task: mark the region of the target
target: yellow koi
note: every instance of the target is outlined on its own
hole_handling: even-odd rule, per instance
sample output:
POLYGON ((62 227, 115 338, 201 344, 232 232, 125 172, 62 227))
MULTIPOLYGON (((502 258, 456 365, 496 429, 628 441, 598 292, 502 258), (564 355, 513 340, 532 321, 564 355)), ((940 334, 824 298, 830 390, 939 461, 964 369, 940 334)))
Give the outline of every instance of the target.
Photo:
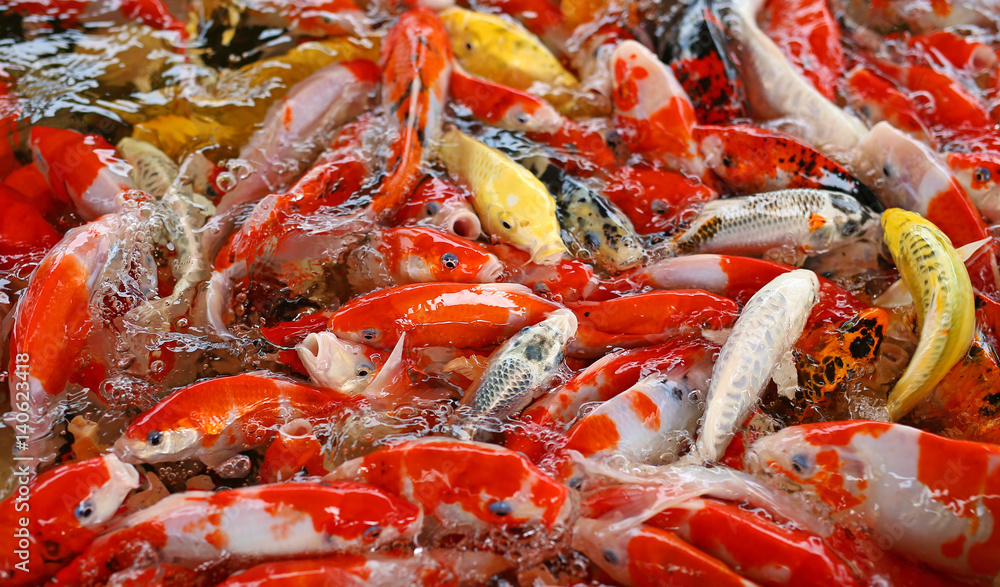
POLYGON ((548 265, 557 263, 567 249, 561 238, 554 200, 540 180, 505 154, 470 137, 455 128, 445 134, 438 149, 438 156, 452 176, 467 184, 473 193, 473 204, 486 231, 499 240, 529 252, 532 262, 548 265))
POLYGON ((965 356, 971 344, 975 327, 974 296, 968 271, 950 240, 939 228, 919 214, 892 207, 883 213, 882 220, 885 242, 899 270, 902 279, 913 296, 920 333, 919 342, 909 364, 889 395, 887 408, 893 421, 897 420, 907 413, 942 380, 949 370, 965 356))

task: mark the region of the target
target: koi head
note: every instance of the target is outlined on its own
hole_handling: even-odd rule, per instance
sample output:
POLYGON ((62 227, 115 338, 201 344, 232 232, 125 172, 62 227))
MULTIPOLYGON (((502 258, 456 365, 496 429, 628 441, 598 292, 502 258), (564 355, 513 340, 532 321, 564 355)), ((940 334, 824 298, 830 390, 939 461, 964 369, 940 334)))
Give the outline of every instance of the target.
POLYGON ((71 556, 83 550, 96 533, 100 531, 117 513, 128 494, 139 485, 139 476, 135 468, 122 462, 114 454, 100 457, 63 466, 44 473, 38 479, 32 494, 31 507, 32 517, 37 522, 38 538, 48 553, 57 552, 53 557, 71 556))
MULTIPOLYGON (((568 250, 560 237, 558 226, 552 227, 542 210, 525 210, 495 203, 487 206, 485 212, 485 224, 489 232, 496 236, 499 241, 509 243, 531 254, 530 262, 542 265, 555 265, 568 250), (517 209, 517 216, 512 212, 517 209), (533 218, 539 222, 532 222, 533 218)), ((511 195, 516 201, 517 195, 511 195)))
POLYGON ((136 464, 163 462, 186 459, 202 449, 202 433, 193 427, 179 426, 171 428, 161 427, 160 422, 153 411, 146 416, 138 418, 115 443, 113 450, 123 461, 136 464))
POLYGON ((382 233, 380 252, 396 266, 391 268, 394 273, 414 282, 444 281, 448 282, 477 283, 496 282, 505 269, 496 256, 484 250, 481 246, 466 239, 426 228, 400 228, 387 230, 382 233))
POLYGON ((950 153, 947 158, 947 163, 955 177, 978 208, 989 221, 994 222, 1000 221, 1000 153, 992 152, 981 152, 979 153, 950 153))
POLYGON ((813 214, 809 220, 810 232, 805 244, 810 249, 818 251, 827 250, 861 239, 878 241, 881 235, 879 230, 880 218, 874 211, 864 206, 850 195, 831 192, 827 209, 813 214))
POLYGON ((355 395, 363 392, 379 370, 373 359, 377 351, 367 346, 339 338, 331 332, 310 333, 296 348, 299 357, 309 374, 312 381, 319 385, 350 395, 355 395))

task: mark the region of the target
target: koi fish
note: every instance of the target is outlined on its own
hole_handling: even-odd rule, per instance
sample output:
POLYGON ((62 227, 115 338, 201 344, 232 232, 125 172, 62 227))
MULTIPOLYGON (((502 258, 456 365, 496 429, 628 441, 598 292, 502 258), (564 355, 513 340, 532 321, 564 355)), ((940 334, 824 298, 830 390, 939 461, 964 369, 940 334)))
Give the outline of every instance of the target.
MULTIPOLYGON (((784 368, 792 368, 791 378, 797 377, 791 355, 792 347, 802 333, 809 315, 818 298, 819 282, 815 274, 807 270, 795 270, 779 276, 757 292, 747 303, 722 349, 713 369, 711 385, 707 393, 705 418, 693 452, 697 457, 706 461, 715 461, 720 458, 733 437, 738 426, 742 424, 774 373, 787 385, 795 386, 795 381, 787 381, 789 374, 780 372, 784 368)), ((784 385, 779 381, 779 393, 784 385)))
POLYGON ((628 389, 605 402, 581 419, 567 432, 564 450, 574 450, 588 458, 605 459, 620 455, 633 463, 659 465, 675 462, 694 436, 702 410, 700 406, 701 391, 690 388, 686 381, 666 379, 659 373, 647 376, 628 389))
POLYGON ((796 131, 796 136, 826 155, 835 158, 847 158, 865 136, 867 129, 861 121, 829 101, 788 62, 777 45, 758 27, 756 18, 764 0, 740 0, 730 9, 723 12, 723 21, 730 36, 735 40, 747 87, 748 101, 754 114, 766 119, 788 117, 804 121, 804 126, 796 131))
POLYGON ((897 88, 895 84, 870 68, 859 67, 847 74, 845 87, 848 101, 865 119, 874 124, 884 121, 924 142, 933 146, 936 145, 936 139, 921 117, 913 100, 897 88))
POLYGON ((486 246, 492 252, 504 263, 508 282, 527 286, 540 295, 557 302, 575 301, 595 295, 599 284, 592 267, 588 264, 574 258, 564 258, 554 265, 543 265, 531 262, 529 254, 512 246, 499 243, 486 246))
MULTIPOLYGON (((440 17, 449 34, 454 55, 463 68, 470 73, 519 90, 529 90, 536 81, 551 87, 545 97, 552 101, 557 89, 575 87, 580 83, 539 40, 522 26, 498 16, 454 7, 441 12, 440 17)), ((557 97, 554 104, 560 105, 557 97)))
POLYGON ((1000 153, 990 152, 981 152, 977 153, 949 153, 946 160, 947 164, 955 178, 963 188, 977 209, 987 221, 994 223, 1000 222, 1000 153))
POLYGON ((304 470, 310 476, 320 477, 330 473, 324 463, 323 449, 313 432, 313 425, 305 419, 296 419, 281 425, 275 438, 264 454, 260 470, 261 479, 265 484, 286 481, 304 470))
POLYGON ((20 193, 0 183, 0 268, 16 272, 21 275, 27 275, 39 264, 48 252, 60 241, 61 237, 56 231, 42 216, 37 209, 23 198, 20 193))
POLYGON ((426 283, 385 289, 354 299, 343 306, 330 318, 330 330, 339 337, 382 349, 393 348, 404 332, 411 346, 452 346, 458 348, 482 348, 497 345, 525 327, 537 323, 560 306, 532 294, 529 288, 514 284, 471 284, 426 283), (457 322, 465 325, 457 333, 453 326, 457 322))
POLYGON ((473 194, 473 202, 486 231, 500 241, 509 243, 530 253, 532 262, 547 265, 555 264, 567 250, 560 236, 555 203, 542 182, 531 173, 503 153, 469 137, 456 128, 446 133, 439 148, 439 156, 452 176, 458 178, 469 186, 473 194))
POLYGON ((352 0, 298 0, 286 3, 273 0, 250 0, 245 4, 250 16, 249 22, 258 26, 265 25, 274 26, 313 36, 323 37, 355 32, 365 28, 365 15, 352 0))
POLYGON ((479 239, 482 227, 479 218, 469 201, 468 194, 458 186, 442 178, 427 176, 417 187, 406 202, 401 206, 394 219, 393 226, 434 226, 451 234, 471 240, 479 239))
POLYGON ((53 410, 56 398, 62 394, 78 365, 78 359, 95 329, 127 311, 139 302, 153 297, 156 287, 155 260, 141 253, 144 234, 131 215, 110 214, 70 231, 48 254, 38 267, 17 306, 10 348, 10 403, 31 415, 33 430, 29 447, 41 445, 60 415, 53 410), (133 280, 129 287, 120 287, 121 277, 130 273, 133 280), (19 367, 15 359, 20 356, 30 358, 26 366, 19 367))
POLYGON ((541 472, 522 455, 492 444, 428 437, 382 448, 366 456, 346 462, 336 469, 327 479, 353 479, 398 495, 421 506, 424 512, 445 526, 473 528, 543 526, 550 530, 565 524, 573 511, 573 502, 566 487, 541 472))
POLYGON ((417 227, 403 227, 377 231, 371 234, 366 242, 354 249, 348 258, 348 278, 355 290, 360 292, 378 288, 422 282, 491 283, 498 281, 504 269, 500 260, 477 243, 429 228, 417 227))
POLYGON ((121 211, 124 192, 135 187, 129 178, 129 165, 119 159, 113 147, 98 135, 84 135, 72 130, 36 126, 31 129, 30 141, 35 163, 38 169, 46 178, 54 193, 64 201, 71 201, 87 221, 106 214, 121 211))
POLYGON ((324 483, 290 483, 245 487, 222 492, 188 491, 170 496, 121 520, 91 544, 89 548, 56 576, 54 584, 87 587, 103 584, 114 570, 135 565, 149 565, 150 559, 168 561, 190 567, 221 560, 224 553, 248 562, 259 562, 291 556, 303 557, 364 552, 395 541, 413 539, 422 527, 422 515, 419 508, 371 486, 344 481, 324 483))
POLYGON ((843 77, 845 60, 840 38, 841 34, 840 27, 825 0, 766 0, 758 19, 764 21, 763 30, 774 42, 798 72, 808 80, 826 100, 836 103, 836 83, 843 77))
POLYGON ((295 349, 313 384, 349 395, 361 394, 381 368, 376 362, 379 352, 365 345, 339 338, 331 332, 309 333, 295 349))
POLYGON ((532 169, 556 200, 556 215, 563 231, 572 237, 567 239, 571 254, 595 264, 612 274, 634 267, 641 262, 645 252, 641 242, 627 217, 599 193, 563 171, 544 157, 536 157, 531 159, 532 169))
POLYGON ((696 0, 688 5, 677 24, 668 29, 667 34, 657 36, 657 52, 665 63, 669 64, 677 80, 691 100, 698 121, 705 124, 727 124, 735 119, 746 118, 746 91, 723 28, 715 8, 706 0, 696 0))
POLYGON ((321 389, 276 377, 267 372, 255 372, 228 377, 220 377, 196 383, 176 391, 136 418, 115 444, 115 451, 125 462, 138 463, 166 462, 195 457, 211 467, 217 466, 240 452, 266 443, 280 424, 300 417, 312 422, 328 421, 347 411, 364 405, 364 401, 327 389, 321 389))
POLYGON ((811 497, 836 520, 870 527, 882 548, 939 568, 960 574, 994 578, 1000 570, 1000 560, 996 556, 1000 531, 993 522, 1000 513, 998 466, 1000 452, 995 445, 948 439, 904 425, 869 421, 845 421, 792 426, 757 441, 747 455, 747 468, 780 486, 795 487, 811 497))
POLYGON ((964 357, 971 343, 975 326, 975 313, 972 284, 965 266, 946 235, 930 222, 917 214, 899 209, 889 209, 883 215, 884 238, 903 281, 910 290, 915 301, 920 340, 908 366, 891 391, 887 402, 890 418, 897 420, 908 412, 943 379, 947 372, 964 357))
POLYGON ((372 210, 381 217, 391 217, 414 189, 419 181, 426 142, 437 140, 441 133, 442 110, 447 98, 453 58, 447 32, 438 16, 428 8, 418 7, 404 13, 390 31, 383 44, 380 65, 383 71, 382 96, 383 108, 390 113, 390 126, 388 138, 391 151, 386 161, 387 173, 372 201, 372 210))
POLYGON ((130 491, 139 487, 139 474, 134 468, 121 462, 112 454, 56 467, 28 481, 28 473, 15 473, 14 477, 24 490, 17 490, 0 504, 0 519, 8 530, 0 543, 6 547, 0 560, 0 576, 5 584, 14 587, 39 584, 56 573, 82 551, 108 524, 117 513, 130 491))
POLYGON ((885 180, 876 185, 876 192, 885 207, 897 207, 919 213, 940 228, 957 247, 986 238, 985 224, 975 207, 936 153, 924 145, 886 123, 879 123, 872 128, 860 147, 865 156, 865 163, 876 178, 885 180))
POLYGON ((709 126, 702 125, 694 128, 694 135, 699 145, 699 151, 709 169, 730 188, 743 195, 797 188, 820 189, 848 193, 864 205, 876 211, 881 211, 882 207, 872 190, 854 176, 844 167, 805 144, 786 134, 746 125, 709 126))
POLYGON ((626 166, 618 169, 607 179, 603 194, 627 216, 638 234, 651 234, 671 231, 677 228, 698 205, 719 198, 716 190, 682 174, 643 166, 626 166))
POLYGON ((942 66, 950 66, 956 69, 966 71, 974 75, 990 72, 1000 64, 1000 57, 986 44, 969 39, 954 32, 942 30, 927 34, 913 35, 907 39, 907 47, 918 48, 927 62, 942 66))
POLYGON ((296 85, 283 100, 270 108, 262 126, 241 150, 239 159, 249 168, 249 174, 238 182, 234 188, 224 194, 218 205, 220 213, 278 190, 298 175, 308 163, 313 161, 337 129, 366 110, 369 104, 369 96, 378 81, 379 69, 367 59, 327 65, 296 85), (280 161, 294 164, 275 165, 280 161))
POLYGON ((657 528, 641 525, 620 530, 611 522, 582 518, 576 524, 574 530, 574 548, 585 553, 590 560, 622 585, 641 587, 660 585, 696 586, 700 585, 735 586, 746 587, 753 584, 733 572, 722 562, 685 542, 674 534, 657 528))
POLYGON ((455 584, 452 572, 429 555, 396 556, 384 554, 346 555, 326 558, 283 561, 265 563, 233 575, 217 587, 302 587, 309 585, 336 585, 342 587, 391 587, 398 584, 404 576, 410 585, 431 587, 455 584))
POLYGON ((143 141, 127 137, 120 140, 116 146, 117 151, 131 167, 130 176, 136 188, 154 197, 160 197, 165 193, 179 173, 179 166, 164 153, 154 146, 143 141))
POLYGON ((548 383, 561 363, 566 343, 577 331, 577 318, 570 310, 560 309, 552 312, 543 320, 531 326, 526 327, 507 341, 492 354, 486 369, 479 380, 466 393, 466 402, 471 406, 476 420, 485 417, 504 419, 523 410, 531 401, 536 393, 548 383))
POLYGON ((823 190, 795 189, 735 198, 720 199, 706 203, 698 216, 687 230, 673 238, 665 250, 675 249, 681 253, 734 253, 765 256, 785 253, 792 248, 799 265, 807 257, 816 255, 871 235, 878 225, 877 215, 849 195, 823 190))

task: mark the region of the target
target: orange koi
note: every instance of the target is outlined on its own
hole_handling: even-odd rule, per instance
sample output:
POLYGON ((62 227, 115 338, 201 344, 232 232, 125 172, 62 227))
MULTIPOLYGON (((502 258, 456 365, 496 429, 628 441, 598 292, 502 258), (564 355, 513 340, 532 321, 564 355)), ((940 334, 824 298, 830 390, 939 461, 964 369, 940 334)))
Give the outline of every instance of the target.
POLYGON ((530 261, 530 254, 507 244, 497 243, 486 247, 504 263, 508 281, 529 287, 537 294, 560 303, 588 299, 601 294, 597 291, 599 282, 591 266, 577 259, 563 257, 554 265, 542 265, 530 261))
POLYGON ((895 84, 872 69, 860 67, 847 74, 845 87, 848 101, 867 120, 871 123, 886 121, 898 129, 908 133, 929 144, 936 145, 936 140, 918 112, 916 103, 906 94, 900 91, 895 84))
POLYGON ((836 101, 836 83, 843 77, 845 60, 840 41, 840 27, 825 0, 767 0, 758 18, 765 22, 763 29, 779 48, 792 65, 829 101, 836 101))
POLYGON ((698 205, 719 198, 716 190, 682 174, 644 166, 623 166, 611 173, 603 194, 628 217, 638 234, 649 234, 674 231, 698 205))
POLYGON ((449 233, 475 241, 482 233, 481 223, 469 199, 468 191, 449 180, 429 176, 423 179, 408 200, 401 206, 394 219, 393 224, 400 226, 418 225, 423 226, 435 226, 449 233))
POLYGON ((1000 222, 1000 152, 980 152, 978 153, 948 153, 946 160, 947 164, 955 178, 963 188, 978 210, 986 220, 992 223, 1000 222))
POLYGON ((337 336, 377 348, 393 348, 405 332, 409 346, 453 346, 459 348, 482 348, 498 345, 524 327, 537 323, 559 306, 532 294, 529 288, 515 284, 477 284, 427 283, 400 286, 379 291, 351 300, 332 316, 329 327, 337 336), (464 324, 460 330, 453 327, 456 323, 464 324))
POLYGON ((430 556, 395 556, 384 554, 369 555, 346 555, 327 558, 284 561, 261 564, 233 576, 216 587, 316 587, 322 585, 345 587, 392 587, 399 584, 404 576, 408 584, 416 586, 437 587, 449 587, 457 584, 450 570, 441 567, 440 563, 430 556))
POLYGON ((164 462, 196 457, 210 466, 217 466, 242 451, 264 444, 275 435, 280 425, 301 417, 312 423, 327 422, 366 404, 363 399, 277 377, 267 372, 255 372, 228 377, 221 377, 199 382, 178 390, 136 418, 115 444, 115 451, 126 462, 164 462))
POLYGON ((26 201, 19 193, 0 183, 0 270, 14 272, 25 277, 39 264, 48 251, 60 241, 61 237, 55 230, 42 216, 36 208, 26 201))
POLYGON ((331 472, 325 467, 322 447, 312 431, 312 424, 305 419, 291 420, 279 428, 277 435, 264 454, 260 470, 261 479, 266 483, 286 481, 304 470, 308 476, 323 476, 331 472))
POLYGON ((390 154, 386 162, 386 176, 372 200, 372 210, 382 218, 392 217, 415 188, 420 179, 426 141, 435 141, 441 132, 442 112, 447 96, 453 61, 450 40, 441 20, 429 8, 419 7, 405 12, 391 30, 382 46, 380 63, 383 70, 382 103, 390 118, 390 154))
POLYGON ((992 71, 1000 64, 1000 59, 987 44, 974 41, 950 31, 936 31, 928 34, 915 35, 907 39, 907 46, 917 49, 921 52, 922 57, 928 62, 940 66, 949 66, 959 70, 963 70, 975 75, 992 71))

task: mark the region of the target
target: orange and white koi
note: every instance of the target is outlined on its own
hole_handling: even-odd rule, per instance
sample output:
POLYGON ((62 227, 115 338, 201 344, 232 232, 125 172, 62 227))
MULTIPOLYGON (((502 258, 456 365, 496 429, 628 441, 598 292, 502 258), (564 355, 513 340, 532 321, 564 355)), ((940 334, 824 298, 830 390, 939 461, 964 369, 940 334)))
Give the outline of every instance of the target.
POLYGON ((913 100, 906 94, 900 91, 894 83, 872 69, 865 67, 858 67, 847 74, 845 88, 848 101, 868 122, 875 124, 884 121, 928 144, 936 147, 936 139, 921 117, 913 100))
POLYGON ((92 2, 84 0, 14 0, 7 6, 13 13, 44 19, 51 18, 56 19, 65 25, 74 26, 80 23, 116 21, 122 23, 133 20, 138 21, 155 29, 175 31, 186 39, 187 33, 184 22, 176 18, 160 0, 125 0, 121 2, 108 2, 104 1, 92 2))
POLYGON ((686 381, 669 379, 658 373, 647 376, 628 389, 605 402, 577 422, 566 434, 564 449, 577 451, 586 458, 605 459, 622 456, 632 464, 662 465, 676 461, 684 449, 692 442, 703 410, 701 406, 702 391, 690 387, 686 381))
POLYGON ((382 90, 382 104, 389 116, 390 124, 389 134, 390 152, 385 164, 387 174, 372 200, 372 210, 382 218, 391 217, 416 187, 421 175, 421 166, 425 158, 425 146, 428 141, 436 141, 441 134, 442 112, 447 98, 453 59, 450 41, 441 19, 429 8, 419 7, 403 13, 382 44, 380 63, 383 71, 382 90))
POLYGON ((342 338, 383 349, 393 348, 404 332, 410 346, 451 346, 459 348, 482 348, 497 345, 525 327, 540 321, 559 306, 532 294, 530 288, 514 284, 472 284, 428 283, 402 286, 381 290, 348 302, 330 318, 330 330, 342 338), (457 331, 452 326, 459 322, 466 325, 457 331))
POLYGON ((482 233, 480 220, 469 200, 469 194, 459 186, 445 179, 429 176, 424 178, 409 198, 400 208, 392 223, 397 226, 434 226, 454 235, 475 241, 482 233))
POLYGON ((750 196, 714 200, 705 204, 700 213, 683 233, 675 236, 665 248, 667 252, 676 251, 680 253, 730 253, 756 256, 791 255, 796 264, 801 264, 804 259, 845 245, 862 238, 873 238, 872 233, 877 232, 878 216, 851 196, 837 192, 809 189, 790 189, 750 196))
POLYGON ((326 66, 296 85, 282 100, 271 107, 261 127, 241 150, 237 168, 248 168, 246 176, 239 179, 234 188, 224 194, 218 205, 220 213, 279 190, 302 172, 307 164, 311 163, 339 128, 359 115, 369 106, 370 95, 378 83, 379 69, 371 61, 355 60, 326 66))
POLYGON ((732 439, 738 426, 742 424, 772 376, 782 379, 779 383, 779 391, 797 378, 791 353, 792 347, 802 333, 809 315, 818 298, 819 284, 816 274, 807 270, 795 270, 779 276, 762 288, 748 301, 723 347, 713 369, 712 381, 706 397, 707 404, 704 422, 701 428, 694 451, 696 458, 707 461, 715 461, 719 459, 732 439), (790 368, 791 373, 781 371, 790 368))
POLYGON ((877 543, 891 551, 941 569, 966 575, 996 577, 1000 570, 1000 527, 994 522, 1000 514, 1000 452, 995 445, 948 439, 904 425, 866 421, 847 421, 792 426, 756 442, 747 456, 748 468, 782 486, 796 488, 813 499, 812 503, 839 522, 860 524, 873 530, 877 543))
POLYGON ((948 153, 946 160, 947 164, 955 178, 963 188, 978 210, 986 220, 992 223, 1000 222, 1000 153, 996 152, 961 153, 948 153))
POLYGON ((325 585, 343 587, 393 587, 403 581, 412 586, 437 587, 455 585, 455 578, 450 569, 445 568, 430 554, 406 556, 395 556, 387 554, 347 555, 333 557, 264 563, 233 575, 216 587, 304 587, 325 585))
POLYGON ((422 515, 419 508, 374 487, 351 482, 330 482, 325 484, 309 483, 290 483, 245 487, 221 492, 189 491, 172 495, 121 520, 91 544, 89 548, 56 576, 54 584, 86 587, 104 584, 114 570, 134 566, 149 566, 150 561, 176 563, 192 568, 223 559, 223 552, 238 558, 243 564, 296 556, 301 557, 365 552, 394 541, 413 539, 422 527, 422 515))
POLYGON ((85 219, 90 220, 106 214, 120 211, 123 204, 123 193, 135 187, 129 178, 129 165, 117 157, 114 147, 98 135, 84 135, 72 130, 37 126, 32 128, 30 138, 35 164, 47 180, 54 193, 64 201, 71 201, 85 219))
POLYGON ((0 519, 7 530, 0 543, 5 547, 0 559, 0 577, 6 585, 17 587, 40 584, 54 574, 88 546, 108 524, 119 510, 129 492, 139 486, 139 475, 134 468, 121 462, 113 454, 55 467, 31 480, 32 472, 15 468, 14 476, 18 484, 12 495, 0 503, 0 519))
POLYGON ((987 44, 978 42, 948 30, 942 30, 927 34, 913 35, 907 39, 907 47, 919 49, 925 61, 929 63, 941 66, 948 66, 967 72, 972 75, 977 75, 990 72, 1000 64, 1000 58, 987 44))
POLYGON ((79 358, 96 328, 122 315, 141 301, 152 297, 156 289, 156 261, 141 252, 142 235, 135 232, 134 219, 127 215, 109 214, 86 225, 70 231, 48 254, 38 267, 17 306, 10 348, 10 398, 13 406, 32 415, 32 444, 39 445, 39 440, 48 436, 59 414, 53 411, 56 399, 62 394, 72 375, 81 367, 79 358), (120 288, 121 274, 134 279, 129 287, 120 288), (117 278, 105 274, 114 270, 117 278), (18 367, 18 356, 24 366, 18 367))
POLYGON ((884 206, 901 208, 919 213, 939 227, 957 247, 987 238, 985 223, 966 193, 937 154, 928 147, 885 122, 874 126, 859 147, 865 158, 865 164, 876 178, 886 180, 876 184, 876 192, 884 206))
MULTIPOLYGON (((665 259, 625 274, 619 279, 626 287, 634 288, 636 283, 653 286, 660 289, 698 288, 721 295, 744 304, 758 291, 776 277, 795 269, 789 266, 754 258, 729 255, 699 254, 665 259)), ((809 319, 810 324, 822 322, 846 320, 866 306, 852 294, 840 286, 823 277, 819 278, 822 303, 816 305, 809 319)))
POLYGON ((658 585, 694 586, 707 585, 747 587, 752 584, 735 573, 719 560, 690 545, 672 533, 654 527, 642 525, 632 528, 620 529, 612 522, 582 518, 576 524, 574 530, 574 547, 586 554, 588 558, 621 585, 643 587, 658 585))
POLYGON ((649 234, 673 231, 701 204, 718 198, 719 194, 715 189, 682 174, 645 166, 623 166, 611 173, 607 180, 603 193, 613 203, 628 217, 638 234, 649 234))
POLYGON ((574 504, 566 487, 540 471, 522 455, 496 445, 429 437, 382 448, 366 456, 346 462, 333 472, 327 479, 353 479, 395 494, 420 505, 424 512, 445 526, 470 528, 542 526, 551 529, 564 525, 573 511, 574 504))
POLYGON ((222 377, 196 383, 176 391, 135 419, 115 444, 115 451, 125 461, 135 463, 153 463, 198 458, 210 466, 217 466, 242 451, 264 444, 275 435, 281 424, 300 418, 316 423, 331 421, 350 410, 362 407, 365 403, 363 399, 277 377, 267 372, 254 372, 230 377, 222 377))
POLYGON ((633 152, 647 153, 660 159, 677 170, 700 177, 704 172, 703 163, 699 160, 693 129, 697 122, 690 100, 668 66, 662 63, 652 52, 636 41, 627 40, 620 43, 612 54, 610 64, 614 90, 612 95, 615 108, 612 119, 616 129, 633 152))
POLYGON ((618 351, 606 355, 551 392, 541 397, 518 418, 518 426, 507 432, 506 447, 524 454, 537 463, 547 451, 549 443, 562 438, 565 430, 578 416, 583 405, 592 402, 609 400, 633 386, 644 377, 654 374, 675 379, 686 377, 694 388, 706 389, 712 361, 719 348, 706 341, 687 336, 680 336, 658 345, 618 351))
POLYGON ((430 228, 418 227, 403 227, 376 231, 370 234, 367 241, 355 248, 348 258, 348 279, 357 292, 405 284, 427 282, 490 283, 497 282, 505 269, 499 259, 477 243, 430 228))

